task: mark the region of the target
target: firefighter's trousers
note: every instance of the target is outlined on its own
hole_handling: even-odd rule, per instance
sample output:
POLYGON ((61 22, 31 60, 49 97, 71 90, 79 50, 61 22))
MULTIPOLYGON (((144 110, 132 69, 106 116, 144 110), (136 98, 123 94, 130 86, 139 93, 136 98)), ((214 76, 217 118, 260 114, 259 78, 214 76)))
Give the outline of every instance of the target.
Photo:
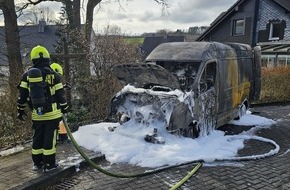
POLYGON ((32 159, 35 165, 38 165, 42 163, 48 166, 50 165, 54 165, 55 164, 56 144, 57 133, 59 122, 60 121, 44 121, 42 122, 33 122, 33 127, 34 131, 32 149, 32 159))

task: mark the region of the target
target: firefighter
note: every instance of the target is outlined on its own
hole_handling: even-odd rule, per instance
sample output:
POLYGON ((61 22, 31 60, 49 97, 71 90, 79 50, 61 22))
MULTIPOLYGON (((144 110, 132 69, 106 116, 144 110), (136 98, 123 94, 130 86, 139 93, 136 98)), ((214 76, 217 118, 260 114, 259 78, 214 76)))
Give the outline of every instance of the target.
MULTIPOLYGON (((62 142, 62 143, 66 142, 70 142, 67 135, 67 132, 64 125, 63 121, 60 121, 59 125, 58 136, 58 141, 62 142)), ((50 66, 52 69, 53 70, 61 76, 63 76, 63 69, 61 65, 57 63, 52 63, 50 66)), ((64 87, 65 89, 65 86, 64 87)))
POLYGON ((38 45, 31 50, 30 57, 33 64, 32 68, 23 74, 20 82, 18 86, 19 96, 17 101, 18 119, 23 120, 26 113, 24 111, 27 103, 31 102, 32 106, 32 127, 34 131, 32 147, 32 152, 33 170, 42 170, 45 172, 59 168, 55 158, 56 150, 56 139, 59 122, 62 120, 62 113, 66 113, 68 110, 68 106, 64 95, 64 91, 60 76, 50 68, 50 55, 45 47, 38 45), (34 78, 37 74, 40 70, 41 76, 34 78), (43 99, 45 103, 43 105, 39 103, 43 103, 43 99))
POLYGON ((52 63, 50 66, 52 69, 53 70, 59 74, 61 76, 63 76, 63 69, 61 65, 57 63, 52 63))

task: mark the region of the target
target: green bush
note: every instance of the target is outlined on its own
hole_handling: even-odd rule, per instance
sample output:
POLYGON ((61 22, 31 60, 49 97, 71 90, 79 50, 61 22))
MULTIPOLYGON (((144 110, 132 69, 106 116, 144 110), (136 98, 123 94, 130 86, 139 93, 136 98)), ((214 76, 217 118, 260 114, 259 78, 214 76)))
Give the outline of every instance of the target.
POLYGON ((89 119, 89 115, 88 115, 89 113, 87 109, 83 107, 82 107, 78 109, 68 113, 66 116, 67 120, 67 122, 72 123, 76 123, 80 121, 84 121, 89 119))

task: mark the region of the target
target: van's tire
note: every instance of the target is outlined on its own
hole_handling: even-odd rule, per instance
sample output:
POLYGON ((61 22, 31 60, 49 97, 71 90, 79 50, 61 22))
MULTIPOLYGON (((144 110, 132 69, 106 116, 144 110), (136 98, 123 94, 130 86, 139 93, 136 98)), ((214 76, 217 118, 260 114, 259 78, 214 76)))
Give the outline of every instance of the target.
POLYGON ((182 136, 187 137, 194 138, 192 139, 199 137, 200 133, 200 131, 197 125, 198 124, 195 124, 191 123, 187 128, 183 130, 182 136))

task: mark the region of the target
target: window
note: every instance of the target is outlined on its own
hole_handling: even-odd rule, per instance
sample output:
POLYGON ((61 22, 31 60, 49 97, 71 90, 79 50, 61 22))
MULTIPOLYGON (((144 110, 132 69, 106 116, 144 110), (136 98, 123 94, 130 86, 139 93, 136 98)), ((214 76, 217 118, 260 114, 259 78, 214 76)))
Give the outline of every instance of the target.
POLYGON ((206 67, 203 72, 199 82, 199 89, 201 93, 205 92, 209 89, 213 87, 214 87, 215 82, 216 78, 216 63, 214 62, 206 64, 206 67))
POLYGON ((279 40, 280 30, 281 26, 280 28, 281 23, 279 22, 274 22, 270 24, 269 39, 270 40, 279 40))
POLYGON ((276 55, 268 54, 270 55, 261 55, 261 62, 263 67, 267 67, 271 68, 275 66, 276 59, 276 55))
POLYGON ((233 29, 232 34, 233 36, 244 35, 245 25, 245 20, 243 19, 235 19, 237 20, 233 20, 233 29))
POLYGON ((290 55, 288 55, 278 54, 277 63, 278 61, 277 66, 280 67, 286 67, 290 65, 290 58, 289 60, 290 56, 290 55))

